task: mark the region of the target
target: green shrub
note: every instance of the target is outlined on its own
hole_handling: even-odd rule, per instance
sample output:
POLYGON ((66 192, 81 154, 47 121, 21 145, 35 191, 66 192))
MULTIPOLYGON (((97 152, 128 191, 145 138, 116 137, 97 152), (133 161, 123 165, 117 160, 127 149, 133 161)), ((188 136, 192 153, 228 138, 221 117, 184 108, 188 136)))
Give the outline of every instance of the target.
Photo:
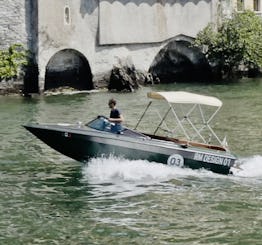
POLYGON ((258 16, 252 11, 246 11, 239 13, 234 13, 232 18, 224 20, 216 29, 215 26, 211 24, 198 33, 194 43, 195 46, 200 47, 205 54, 210 63, 215 64, 219 66, 223 77, 229 77, 233 76, 235 72, 240 70, 240 67, 250 70, 257 69, 262 67, 262 18, 258 16))
POLYGON ((6 50, 0 50, 0 80, 4 80, 2 79, 8 80, 14 78, 16 78, 21 70, 22 66, 27 64, 27 56, 28 58, 27 52, 23 47, 22 45, 18 44, 13 44, 6 50))

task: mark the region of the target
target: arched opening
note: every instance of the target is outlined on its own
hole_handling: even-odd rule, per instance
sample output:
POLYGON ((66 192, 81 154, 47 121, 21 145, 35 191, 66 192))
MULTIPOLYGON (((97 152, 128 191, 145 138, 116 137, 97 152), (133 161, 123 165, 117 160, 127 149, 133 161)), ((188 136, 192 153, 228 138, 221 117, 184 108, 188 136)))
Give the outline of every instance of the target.
POLYGON ((203 53, 197 48, 192 46, 192 38, 186 37, 178 38, 180 39, 170 41, 165 47, 163 47, 155 57, 150 67, 149 72, 158 77, 161 83, 188 82, 205 82, 210 80, 212 76, 212 70, 208 62, 203 53))
POLYGON ((45 83, 44 90, 47 90, 55 88, 67 86, 79 90, 89 90, 93 89, 92 75, 89 63, 85 57, 79 52, 75 50, 70 49, 66 49, 58 52, 54 54, 48 63, 46 68, 45 79, 45 83))

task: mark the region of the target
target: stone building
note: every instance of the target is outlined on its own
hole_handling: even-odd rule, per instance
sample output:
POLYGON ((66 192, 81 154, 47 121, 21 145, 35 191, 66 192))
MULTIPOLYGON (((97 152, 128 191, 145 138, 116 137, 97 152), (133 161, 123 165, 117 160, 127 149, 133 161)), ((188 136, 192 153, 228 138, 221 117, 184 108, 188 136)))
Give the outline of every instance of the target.
MULTIPOLYGON (((62 85, 67 85, 82 89, 91 89, 102 83, 113 66, 124 60, 128 60, 138 69, 148 71, 158 53, 171 42, 177 42, 194 36, 210 22, 215 22, 224 14, 229 14, 231 10, 231 2, 226 0, 95 0, 0 0, 0 13, 2 17, 0 21, 0 49, 15 43, 21 43, 32 52, 33 61, 39 70, 39 76, 33 81, 40 91, 62 85)), ((177 49, 178 53, 183 51, 177 49)))
POLYGON ((262 1, 260 0, 233 0, 233 5, 235 10, 237 11, 241 11, 249 9, 249 10, 253 11, 258 15, 262 16, 262 1))

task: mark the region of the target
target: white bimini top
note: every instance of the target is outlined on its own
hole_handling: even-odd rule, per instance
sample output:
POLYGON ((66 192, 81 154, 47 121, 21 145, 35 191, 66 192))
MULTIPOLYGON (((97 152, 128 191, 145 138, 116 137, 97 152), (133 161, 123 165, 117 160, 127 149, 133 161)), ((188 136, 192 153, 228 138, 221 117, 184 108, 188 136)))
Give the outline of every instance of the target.
POLYGON ((199 104, 212 106, 221 107, 223 102, 218 99, 219 98, 203 95, 201 95, 193 93, 181 91, 171 91, 167 92, 151 92, 147 93, 148 98, 161 100, 165 100, 170 103, 192 104, 199 104))

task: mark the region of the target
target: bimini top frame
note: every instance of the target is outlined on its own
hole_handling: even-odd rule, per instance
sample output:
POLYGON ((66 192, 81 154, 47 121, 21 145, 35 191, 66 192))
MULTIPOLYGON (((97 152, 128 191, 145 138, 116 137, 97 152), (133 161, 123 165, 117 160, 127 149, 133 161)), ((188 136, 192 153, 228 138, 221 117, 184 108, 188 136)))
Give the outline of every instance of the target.
MULTIPOLYGON (((222 102, 218 98, 209 96, 201 95, 193 93, 186 92, 180 91, 170 91, 168 92, 150 92, 147 94, 148 98, 156 100, 164 100, 168 103, 169 107, 167 111, 162 118, 158 112, 158 114, 161 119, 161 121, 154 132, 154 136, 163 123, 168 130, 168 132, 173 133, 178 129, 176 128, 173 130, 169 130, 165 123, 165 119, 171 110, 177 122, 178 127, 179 127, 188 141, 194 140, 190 136, 183 124, 188 123, 192 128, 195 133, 205 144, 209 144, 208 140, 200 133, 207 128, 211 134, 212 137, 213 135, 220 145, 225 146, 226 143, 222 142, 215 133, 209 124, 214 117, 218 112, 222 106, 222 102), (180 120, 176 111, 174 104, 190 104, 193 106, 183 114, 185 115, 180 120), (200 115, 202 122, 200 128, 197 128, 191 120, 190 116, 198 107, 200 115), (207 118, 203 108, 203 105, 215 107, 215 111, 207 118)), ((140 118, 135 128, 136 129, 142 120, 148 109, 152 103, 151 99, 150 101, 141 117, 140 118)))

